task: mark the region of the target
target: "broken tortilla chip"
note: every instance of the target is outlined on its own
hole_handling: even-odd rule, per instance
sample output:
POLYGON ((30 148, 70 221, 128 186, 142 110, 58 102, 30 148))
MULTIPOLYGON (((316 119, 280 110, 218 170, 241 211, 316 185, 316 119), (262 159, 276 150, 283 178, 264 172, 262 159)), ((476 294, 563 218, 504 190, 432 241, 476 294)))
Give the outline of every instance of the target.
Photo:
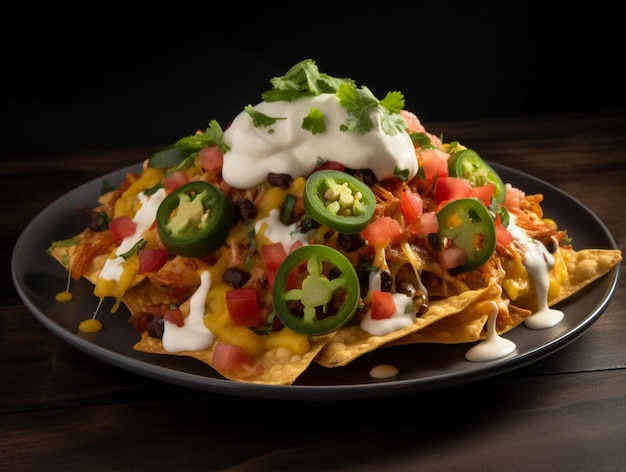
POLYGON ((423 329, 432 324, 462 311, 479 299, 492 299, 501 291, 497 285, 493 284, 485 288, 464 292, 459 295, 432 301, 427 312, 416 318, 413 324, 402 329, 380 336, 373 335, 362 329, 359 323, 352 323, 340 329, 337 333, 321 351, 315 359, 316 363, 326 367, 337 367, 346 365, 357 358, 382 346, 423 329))

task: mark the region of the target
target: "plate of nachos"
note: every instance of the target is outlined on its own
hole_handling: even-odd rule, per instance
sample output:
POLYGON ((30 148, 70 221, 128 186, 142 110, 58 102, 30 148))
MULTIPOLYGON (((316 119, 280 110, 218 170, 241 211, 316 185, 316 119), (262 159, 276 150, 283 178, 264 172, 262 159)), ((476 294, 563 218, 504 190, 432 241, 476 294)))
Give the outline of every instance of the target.
POLYGON ((202 390, 250 397, 319 400, 375 397, 443 388, 499 374, 542 358, 576 339, 601 315, 616 290, 622 256, 608 230, 585 206, 557 188, 530 175, 490 162, 465 144, 432 135, 405 106, 403 93, 390 92, 380 100, 365 86, 321 72, 313 59, 305 59, 271 81, 258 104, 248 105, 224 127, 216 122, 146 157, 144 161, 81 186, 48 206, 22 233, 13 253, 12 268, 15 284, 25 304, 45 326, 72 345, 104 361, 147 377, 202 390))

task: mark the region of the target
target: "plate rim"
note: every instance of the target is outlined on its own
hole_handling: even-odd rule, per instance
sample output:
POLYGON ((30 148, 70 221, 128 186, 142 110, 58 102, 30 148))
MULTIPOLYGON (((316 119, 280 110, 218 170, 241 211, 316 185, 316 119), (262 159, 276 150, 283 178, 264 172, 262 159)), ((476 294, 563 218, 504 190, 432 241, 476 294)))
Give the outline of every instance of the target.
MULTIPOLYGON (((561 349, 578 338, 602 315, 614 296, 620 277, 619 264, 602 278, 609 278, 607 288, 595 307, 579 324, 532 350, 488 363, 474 363, 476 367, 465 372, 441 373, 440 375, 383 382, 329 385, 300 385, 296 383, 287 386, 243 383, 186 372, 132 358, 92 342, 65 329, 40 310, 30 298, 20 276, 24 269, 19 267, 22 248, 27 246, 27 237, 47 214, 64 201, 82 193, 104 180, 119 180, 128 172, 135 172, 141 169, 141 164, 134 164, 98 177, 75 188, 53 201, 35 216, 22 231, 13 249, 11 260, 11 273, 14 285, 21 300, 38 321, 62 340, 85 353, 102 361, 127 371, 162 382, 213 393, 255 398, 306 401, 378 398, 442 389, 477 381, 517 369, 546 357, 561 349)), ((618 249, 615 239, 600 218, 583 203, 556 186, 525 172, 493 162, 487 161, 499 173, 508 173, 532 182, 536 186, 557 194, 580 207, 591 218, 601 231, 607 243, 606 249, 618 249)))

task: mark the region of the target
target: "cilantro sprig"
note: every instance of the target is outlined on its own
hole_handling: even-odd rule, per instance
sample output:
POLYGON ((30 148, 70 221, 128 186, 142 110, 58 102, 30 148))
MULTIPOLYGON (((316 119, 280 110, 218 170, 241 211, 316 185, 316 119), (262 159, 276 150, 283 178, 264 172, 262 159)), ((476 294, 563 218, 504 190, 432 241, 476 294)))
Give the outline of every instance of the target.
POLYGON ((343 131, 353 131, 361 134, 365 134, 373 129, 373 124, 371 118, 371 113, 377 109, 381 111, 381 125, 384 132, 389 135, 394 135, 405 130, 407 126, 406 122, 399 113, 403 109, 405 104, 403 95, 399 92, 389 92, 382 101, 379 101, 369 89, 364 86, 358 89, 354 86, 349 86, 343 85, 338 88, 337 95, 341 104, 347 111, 347 121, 339 127, 343 131))
POLYGON ((175 143, 175 146, 190 149, 199 150, 207 146, 217 145, 221 152, 225 153, 230 149, 224 140, 224 134, 222 128, 216 120, 211 120, 204 132, 198 132, 193 135, 181 138, 175 143))
MULTIPOLYGON (((381 111, 381 125, 384 132, 391 136, 404 131, 408 126, 400 114, 405 105, 403 93, 396 91, 387 93, 383 100, 378 100, 372 92, 365 86, 358 88, 352 79, 344 78, 336 78, 320 72, 314 60, 306 59, 291 67, 284 76, 275 77, 270 80, 273 88, 263 93, 262 97, 266 102, 283 101, 291 101, 304 96, 315 96, 324 93, 333 93, 337 95, 341 105, 347 112, 347 120, 339 127, 343 131, 364 134, 372 130, 374 126, 371 117, 372 111, 381 111)), ((325 122, 323 114, 320 110, 312 108, 307 116, 303 119, 302 128, 316 134, 325 131, 325 122)))

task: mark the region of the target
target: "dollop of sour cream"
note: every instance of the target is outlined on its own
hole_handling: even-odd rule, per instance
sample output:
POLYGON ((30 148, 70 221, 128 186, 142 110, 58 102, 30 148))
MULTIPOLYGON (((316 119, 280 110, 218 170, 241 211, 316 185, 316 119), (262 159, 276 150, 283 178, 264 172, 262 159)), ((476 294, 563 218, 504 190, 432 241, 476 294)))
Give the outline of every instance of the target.
POLYGON ((288 174, 294 178, 310 174, 315 168, 319 161, 335 161, 354 169, 371 169, 379 180, 394 177, 394 170, 408 170, 408 178, 414 177, 419 169, 414 146, 407 132, 400 132, 393 135, 386 134, 381 128, 381 111, 373 110, 370 115, 374 129, 363 134, 350 131, 341 131, 340 126, 346 122, 347 112, 341 105, 336 95, 328 93, 310 97, 301 97, 292 101, 261 102, 255 106, 255 110, 269 117, 277 119, 271 126, 255 126, 251 116, 244 111, 237 115, 230 126, 224 133, 224 140, 230 149, 225 153, 222 174, 225 181, 234 188, 251 188, 264 182, 269 172, 288 174), (313 107, 322 112, 325 120, 325 131, 316 134, 302 127, 303 120, 313 107))

